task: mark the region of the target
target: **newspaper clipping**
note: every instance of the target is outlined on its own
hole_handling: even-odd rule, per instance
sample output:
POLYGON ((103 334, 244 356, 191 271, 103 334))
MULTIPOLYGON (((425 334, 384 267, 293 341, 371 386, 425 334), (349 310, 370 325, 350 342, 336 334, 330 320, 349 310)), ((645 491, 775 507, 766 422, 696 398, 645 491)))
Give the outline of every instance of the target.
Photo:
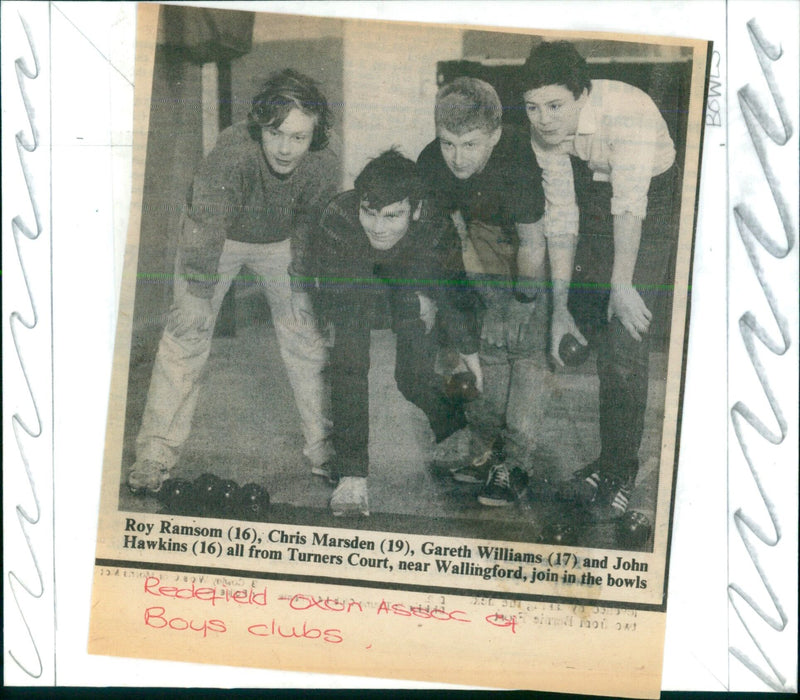
POLYGON ((368 21, 142 4, 138 11, 133 195, 110 398, 89 643, 90 653, 487 686, 656 698, 660 690, 669 552, 709 43, 675 38, 368 21))

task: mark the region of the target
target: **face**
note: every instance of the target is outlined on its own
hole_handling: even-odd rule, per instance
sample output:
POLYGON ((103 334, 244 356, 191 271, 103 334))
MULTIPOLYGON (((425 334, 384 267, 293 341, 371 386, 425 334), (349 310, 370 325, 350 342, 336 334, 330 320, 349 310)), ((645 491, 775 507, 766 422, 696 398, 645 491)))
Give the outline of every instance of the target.
POLYGON ((576 99, 570 90, 562 85, 550 85, 528 91, 524 95, 524 99, 527 116, 536 135, 546 144, 555 145, 576 134, 580 112, 586 101, 588 93, 585 89, 580 97, 576 99))
POLYGON ((437 135, 443 157, 449 169, 458 179, 465 180, 482 171, 501 135, 501 128, 489 133, 479 129, 475 129, 458 136, 443 128, 437 128, 437 135))
POLYGON ((359 221, 372 247, 378 250, 389 250, 401 240, 408 231, 412 220, 419 220, 421 204, 417 206, 416 211, 412 212, 410 201, 406 199, 388 205, 379 210, 370 208, 368 202, 362 201, 359 207, 359 221))
POLYGON ((271 125, 262 127, 262 148, 268 163, 275 173, 287 175, 293 172, 300 163, 310 148, 317 117, 306 114, 298 109, 293 109, 288 114, 280 126, 271 125))

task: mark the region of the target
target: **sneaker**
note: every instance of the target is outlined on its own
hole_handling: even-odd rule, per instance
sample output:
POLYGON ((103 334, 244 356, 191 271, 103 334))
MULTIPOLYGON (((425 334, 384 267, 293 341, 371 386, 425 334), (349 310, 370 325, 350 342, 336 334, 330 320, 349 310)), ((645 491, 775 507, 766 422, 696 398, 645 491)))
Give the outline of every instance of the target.
POLYGON ((481 484, 485 483, 489 475, 491 468, 500 463, 503 458, 502 444, 498 439, 484 452, 465 465, 450 470, 450 475, 456 482, 468 484, 481 484))
POLYGON ((595 501, 602 479, 599 467, 599 462, 595 461, 583 468, 575 472, 570 479, 561 483, 558 488, 559 497, 563 500, 570 501, 581 504, 587 505, 595 501))
POLYGON ((330 499, 330 505, 333 515, 338 516, 353 514, 369 515, 367 484, 367 477, 358 477, 346 476, 340 478, 339 482, 330 499))
POLYGON ((164 481, 169 478, 169 472, 165 465, 159 462, 145 458, 134 463, 129 472, 127 478, 127 483, 128 487, 132 493, 137 494, 141 492, 154 494, 159 492, 164 481))
POLYGON ((311 471, 312 475, 318 476, 322 478, 330 484, 335 486, 339 480, 338 474, 334 467, 333 468, 329 462, 324 463, 324 464, 312 466, 311 471))
POLYGON ((529 479, 528 475, 521 469, 515 467, 510 469, 503 464, 494 466, 491 470, 484 486, 478 496, 478 502, 486 506, 505 506, 512 505, 525 494, 529 479))
POLYGON ((632 477, 625 480, 620 480, 612 478, 607 479, 603 485, 603 490, 607 492, 611 518, 620 518, 627 512, 629 503, 633 490, 635 480, 632 477))

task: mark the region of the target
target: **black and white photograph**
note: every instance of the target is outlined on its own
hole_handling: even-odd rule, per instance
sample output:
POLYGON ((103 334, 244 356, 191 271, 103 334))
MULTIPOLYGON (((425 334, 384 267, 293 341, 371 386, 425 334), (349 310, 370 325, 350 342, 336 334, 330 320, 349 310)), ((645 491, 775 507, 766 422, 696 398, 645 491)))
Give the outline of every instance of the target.
MULTIPOLYGON (((163 576, 216 576, 211 601, 243 594, 248 605, 259 605, 259 585, 343 586, 351 593, 321 598, 298 592, 281 596, 295 612, 309 600, 322 610, 428 618, 453 624, 473 621, 466 610, 448 608, 448 596, 472 596, 471 610, 498 599, 545 625, 634 631, 638 622, 581 617, 599 601, 651 628, 662 620, 684 366, 690 269, 709 43, 689 40, 342 20, 179 6, 161 6, 137 91, 140 179, 131 220, 110 404, 96 577, 123 570, 144 579, 143 597, 202 598, 195 587, 175 590, 163 576), (424 596, 410 605, 374 599, 378 588, 424 596), (252 579, 248 591, 229 589, 229 580, 252 579), (538 617, 541 605, 553 606, 554 618, 538 617)), ((151 604, 144 612, 145 628, 178 630, 187 621, 151 604)), ((491 612, 482 624, 516 635, 518 613, 491 612)), ((338 628, 307 630, 300 636, 338 645, 347 636, 338 628)), ((246 628, 252 637, 285 636, 276 620, 246 628)), ((228 631, 223 619, 204 622, 203 635, 228 631)))
POLYGON ((781 0, 339 0, 2 1, 3 152, 3 434, 4 684, 21 696, 78 687, 318 689, 444 690, 507 689, 612 697, 650 697, 689 692, 791 691, 796 687, 798 450, 798 4, 781 0))
POLYGON ((229 517, 238 502, 264 504, 258 518, 269 521, 626 549, 651 549, 659 482, 666 383, 692 64, 690 47, 439 29, 461 52, 426 39, 406 67, 369 59, 370 46, 360 46, 364 65, 345 54, 350 42, 343 22, 174 6, 163 8, 156 54, 144 184, 119 508, 229 517))

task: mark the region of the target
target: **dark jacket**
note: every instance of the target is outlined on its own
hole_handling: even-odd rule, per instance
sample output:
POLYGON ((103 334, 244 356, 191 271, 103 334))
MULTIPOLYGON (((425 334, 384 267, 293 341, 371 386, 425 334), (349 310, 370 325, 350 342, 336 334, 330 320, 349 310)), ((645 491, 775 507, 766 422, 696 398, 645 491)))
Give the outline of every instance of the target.
POLYGON ((412 222, 407 234, 389 251, 378 251, 371 246, 358 218, 359 199, 356 192, 352 190, 335 197, 325 210, 312 240, 312 263, 317 281, 317 306, 322 317, 336 325, 351 323, 375 324, 376 312, 388 298, 393 328, 419 321, 419 303, 416 291, 428 296, 438 304, 437 327, 442 343, 455 347, 464 354, 477 353, 479 337, 476 316, 477 297, 468 284, 462 260, 461 245, 452 222, 424 202, 419 219, 412 222))

